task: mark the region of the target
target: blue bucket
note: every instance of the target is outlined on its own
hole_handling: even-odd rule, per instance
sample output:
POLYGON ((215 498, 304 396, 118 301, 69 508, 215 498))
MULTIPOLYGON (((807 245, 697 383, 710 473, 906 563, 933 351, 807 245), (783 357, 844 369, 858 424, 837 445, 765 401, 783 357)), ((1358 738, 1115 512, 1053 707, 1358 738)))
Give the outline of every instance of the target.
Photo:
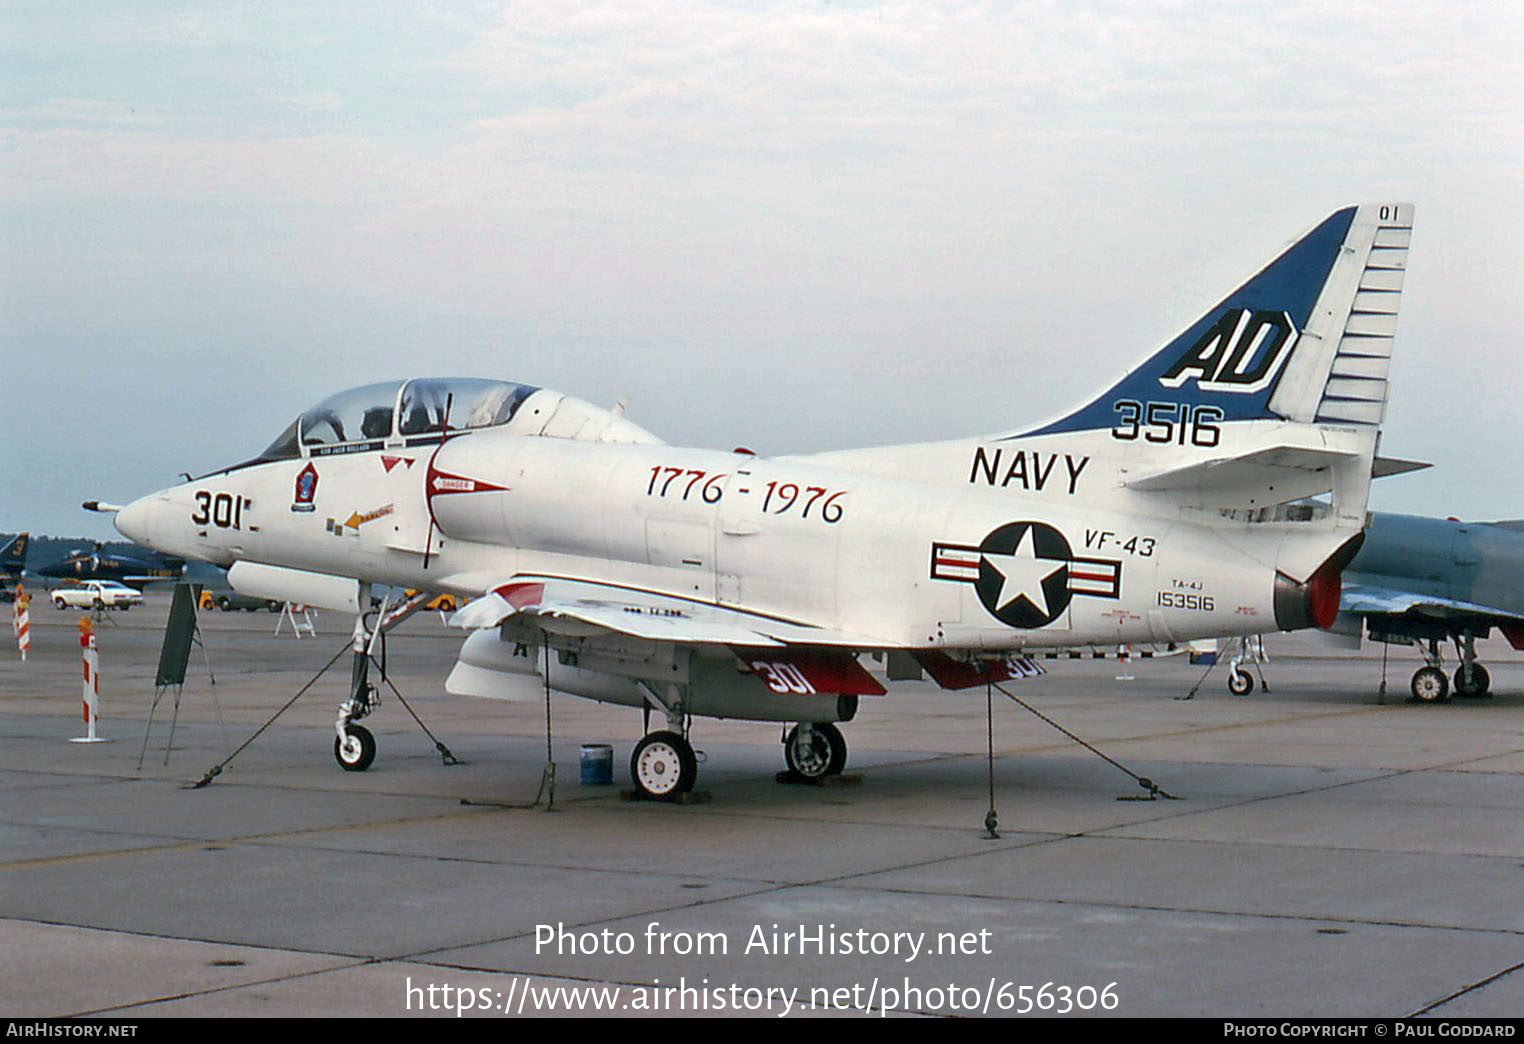
POLYGON ((611 744, 599 743, 597 744, 585 744, 581 747, 580 766, 580 783, 584 785, 612 785, 613 751, 611 744))

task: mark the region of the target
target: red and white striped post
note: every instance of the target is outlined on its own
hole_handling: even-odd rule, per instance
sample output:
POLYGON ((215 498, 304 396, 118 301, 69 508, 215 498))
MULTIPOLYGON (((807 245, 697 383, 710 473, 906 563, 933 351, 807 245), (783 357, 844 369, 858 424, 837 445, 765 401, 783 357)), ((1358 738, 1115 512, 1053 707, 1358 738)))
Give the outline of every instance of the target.
POLYGON ((25 663, 30 645, 29 622, 29 609, 30 595, 26 594, 18 583, 16 598, 14 606, 13 627, 16 638, 21 661, 25 663))
POLYGON ((71 738, 70 742, 81 743, 107 742, 96 734, 100 703, 99 688, 99 659, 93 628, 88 617, 82 617, 79 622, 80 640, 83 667, 82 686, 83 717, 88 729, 86 737, 71 738))

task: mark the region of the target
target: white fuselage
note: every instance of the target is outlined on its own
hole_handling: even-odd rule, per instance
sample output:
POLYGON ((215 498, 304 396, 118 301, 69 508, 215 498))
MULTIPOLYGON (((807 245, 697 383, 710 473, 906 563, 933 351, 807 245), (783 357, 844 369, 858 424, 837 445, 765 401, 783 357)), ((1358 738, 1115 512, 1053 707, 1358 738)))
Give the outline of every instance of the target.
POLYGON ((119 528, 158 550, 226 564, 247 561, 474 597, 523 575, 588 579, 857 635, 882 647, 993 650, 1119 642, 1163 642, 1276 629, 1275 577, 1284 557, 1307 560, 1306 542, 1316 541, 1320 561, 1347 535, 1295 525, 1217 525, 1106 510, 1076 493, 1078 457, 1047 459, 1042 491, 979 483, 922 482, 795 459, 773 459, 656 444, 601 443, 487 430, 460 434, 440 444, 273 461, 215 474, 146 497, 121 513, 119 528))

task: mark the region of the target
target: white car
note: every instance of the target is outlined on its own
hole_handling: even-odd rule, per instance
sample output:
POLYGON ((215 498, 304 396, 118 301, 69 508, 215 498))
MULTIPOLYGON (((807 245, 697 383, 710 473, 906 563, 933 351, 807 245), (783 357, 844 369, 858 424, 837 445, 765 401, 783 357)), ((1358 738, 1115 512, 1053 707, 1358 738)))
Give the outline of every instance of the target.
POLYGON ((142 596, 140 592, 116 581, 87 581, 79 586, 55 590, 52 595, 55 607, 61 610, 68 608, 119 608, 125 611, 134 605, 142 604, 142 596))

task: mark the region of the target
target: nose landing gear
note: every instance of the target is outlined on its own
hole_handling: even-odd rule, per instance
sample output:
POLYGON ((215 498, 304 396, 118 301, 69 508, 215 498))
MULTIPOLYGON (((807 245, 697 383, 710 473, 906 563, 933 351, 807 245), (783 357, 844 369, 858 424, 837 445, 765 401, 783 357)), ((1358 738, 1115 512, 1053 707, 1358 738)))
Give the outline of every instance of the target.
POLYGON ((344 736, 334 738, 334 755, 339 764, 347 771, 364 771, 370 766, 374 759, 376 751, 376 742, 371 732, 363 726, 350 724, 344 736))

